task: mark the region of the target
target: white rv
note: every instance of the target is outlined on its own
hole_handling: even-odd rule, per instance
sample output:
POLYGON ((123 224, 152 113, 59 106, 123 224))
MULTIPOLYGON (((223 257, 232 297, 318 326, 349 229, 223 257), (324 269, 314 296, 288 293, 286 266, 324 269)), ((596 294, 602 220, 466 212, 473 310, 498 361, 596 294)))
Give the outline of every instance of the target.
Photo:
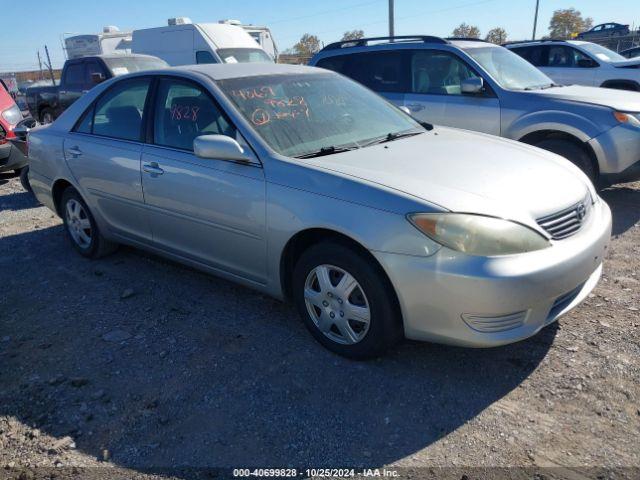
POLYGON ((102 33, 97 34, 75 35, 67 37, 64 40, 67 59, 75 59, 80 57, 119 53, 126 54, 131 54, 131 44, 132 36, 131 32, 121 32, 116 26, 105 26, 102 33))
POLYGON ((235 25, 244 29, 276 62, 278 58, 278 49, 272 34, 269 28, 264 26, 248 25, 244 25, 238 20, 222 20, 218 23, 225 24, 235 25))
POLYGON ((168 20, 168 26, 148 29, 133 30, 132 53, 137 53, 151 55, 161 58, 172 66, 209 63, 237 63, 260 62, 273 62, 273 60, 247 32, 240 27, 234 25, 215 23, 206 23, 194 24, 185 16, 168 20))

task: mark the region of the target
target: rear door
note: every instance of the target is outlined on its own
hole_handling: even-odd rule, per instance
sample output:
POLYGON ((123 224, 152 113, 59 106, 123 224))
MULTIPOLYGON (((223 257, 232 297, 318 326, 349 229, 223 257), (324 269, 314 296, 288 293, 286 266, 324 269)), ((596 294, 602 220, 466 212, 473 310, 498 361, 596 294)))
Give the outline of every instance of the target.
POLYGON ((146 217, 140 175, 140 160, 142 149, 142 119, 150 83, 150 78, 135 78, 117 82, 101 95, 85 113, 64 141, 64 151, 67 164, 78 182, 83 195, 93 210, 98 212, 100 219, 105 220, 112 232, 128 240, 151 242, 151 233, 146 217))
POLYGON ((166 76, 159 81, 154 106, 153 130, 148 139, 153 144, 145 145, 142 160, 142 182, 155 245, 170 253, 258 283, 264 283, 266 278, 265 203, 265 182, 263 170, 257 160, 252 163, 200 158, 193 154, 193 140, 200 135, 217 134, 239 138, 235 128, 207 90, 199 84, 187 80, 166 76))
POLYGON ((500 105, 498 99, 485 81, 486 91, 478 94, 462 94, 462 80, 480 76, 464 60, 451 52, 436 50, 420 49, 410 51, 409 67, 411 80, 409 92, 405 97, 405 106, 411 110, 413 116, 422 121, 448 126, 479 131, 500 136, 500 105))

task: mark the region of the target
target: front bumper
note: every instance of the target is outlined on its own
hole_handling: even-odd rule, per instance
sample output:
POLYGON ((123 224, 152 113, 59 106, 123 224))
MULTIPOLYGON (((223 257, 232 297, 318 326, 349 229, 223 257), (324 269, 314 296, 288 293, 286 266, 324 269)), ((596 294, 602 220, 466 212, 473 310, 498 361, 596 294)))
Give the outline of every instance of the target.
POLYGON ((22 152, 9 142, 0 145, 0 172, 4 172, 12 170, 17 170, 22 168, 27 165, 28 161, 27 157, 21 153, 22 152))
POLYGON ((597 284, 602 271, 602 262, 611 236, 611 211, 604 201, 599 199, 581 230, 570 238, 553 242, 552 247, 527 254, 498 257, 474 257, 444 247, 429 258, 379 252, 373 252, 389 276, 398 296, 404 319, 405 336, 411 339, 473 347, 491 347, 515 342, 530 337, 581 302, 597 284))
POLYGON ((595 153, 598 161, 601 178, 608 183, 615 183, 640 180, 640 129, 631 126, 619 125, 593 138, 588 142, 595 153))

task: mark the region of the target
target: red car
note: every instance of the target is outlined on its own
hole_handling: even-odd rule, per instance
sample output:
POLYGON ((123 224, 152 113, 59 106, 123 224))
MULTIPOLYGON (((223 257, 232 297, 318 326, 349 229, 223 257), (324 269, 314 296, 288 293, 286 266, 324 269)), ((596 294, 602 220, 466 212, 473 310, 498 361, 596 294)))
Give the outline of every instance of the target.
POLYGON ((0 79, 0 172, 13 170, 19 173, 21 169, 27 165, 27 157, 15 146, 10 141, 15 138, 14 129, 19 122, 23 120, 21 111, 8 91, 5 84, 0 79))

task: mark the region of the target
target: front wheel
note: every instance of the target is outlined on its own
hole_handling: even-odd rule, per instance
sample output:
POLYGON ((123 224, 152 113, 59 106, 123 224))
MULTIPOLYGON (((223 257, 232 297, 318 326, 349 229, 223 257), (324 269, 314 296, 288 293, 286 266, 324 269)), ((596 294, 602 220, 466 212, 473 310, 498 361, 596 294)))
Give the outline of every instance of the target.
POLYGON ((20 178, 20 180, 21 184, 25 191, 29 192, 33 192, 29 181, 28 174, 29 169, 28 165, 18 171, 20 178))
POLYGON ((537 147, 559 155, 570 161, 584 172, 594 185, 597 185, 598 179, 598 173, 589 156, 584 149, 572 142, 562 139, 549 138, 534 145, 537 147))
POLYGON ((102 235, 87 205, 77 191, 73 188, 69 186, 63 193, 60 206, 60 211, 62 215, 66 231, 75 249, 82 255, 89 258, 98 258, 113 252, 117 247, 117 245, 105 239, 102 235))
POLYGON ((305 324, 316 340, 328 349, 342 356, 357 359, 373 358, 382 354, 402 338, 402 323, 391 285, 378 265, 371 259, 339 243, 325 242, 311 247, 302 254, 294 269, 293 278, 293 293, 297 308, 305 324))

